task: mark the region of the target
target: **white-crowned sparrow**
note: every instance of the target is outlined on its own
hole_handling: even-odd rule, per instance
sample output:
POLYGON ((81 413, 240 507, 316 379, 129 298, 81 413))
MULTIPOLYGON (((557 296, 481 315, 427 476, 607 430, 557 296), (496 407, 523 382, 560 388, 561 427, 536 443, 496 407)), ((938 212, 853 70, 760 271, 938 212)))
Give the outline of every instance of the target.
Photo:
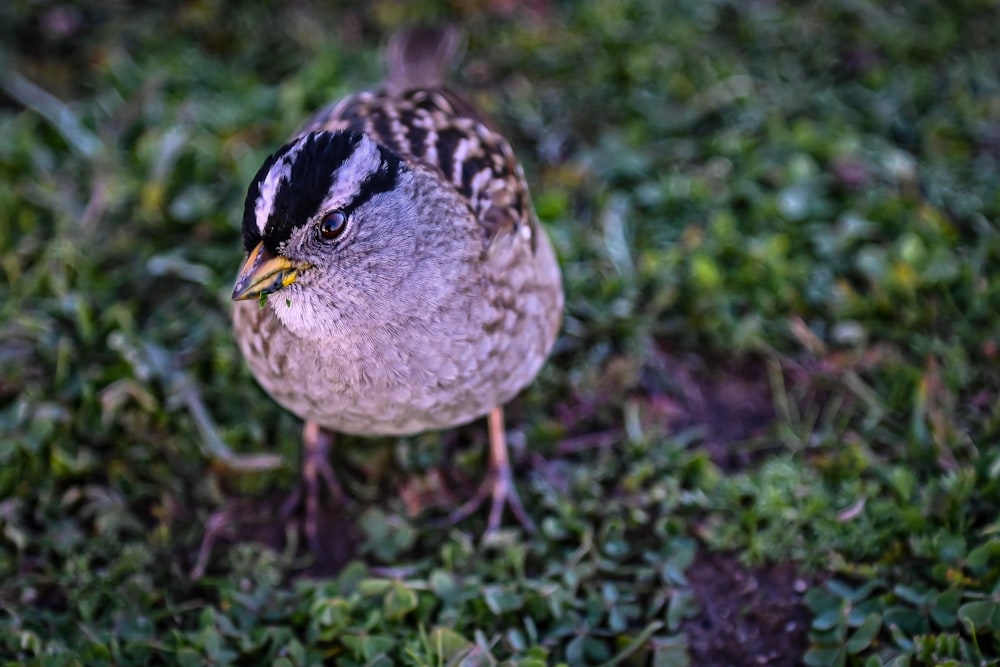
POLYGON ((534 379, 546 359, 559 329, 563 302, 560 273, 550 242, 534 215, 523 173, 507 141, 465 100, 441 86, 446 67, 456 52, 457 34, 454 30, 408 29, 395 34, 387 49, 388 78, 381 88, 352 95, 315 115, 298 135, 267 158, 248 189, 242 231, 247 256, 233 290, 235 335, 256 379, 278 403, 305 421, 303 478, 306 506, 305 533, 317 546, 320 482, 340 494, 328 457, 332 431, 361 435, 400 435, 453 427, 489 414, 490 471, 478 494, 451 515, 458 521, 492 495, 489 530, 498 527, 505 502, 529 530, 533 527, 512 484, 503 424, 503 405, 534 379))

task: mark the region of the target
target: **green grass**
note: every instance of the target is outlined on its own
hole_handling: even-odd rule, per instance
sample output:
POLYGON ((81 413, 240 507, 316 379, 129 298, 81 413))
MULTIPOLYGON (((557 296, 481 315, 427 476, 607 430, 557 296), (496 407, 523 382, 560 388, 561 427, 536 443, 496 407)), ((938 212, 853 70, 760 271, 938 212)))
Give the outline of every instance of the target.
POLYGON ((770 654, 774 665, 1000 665, 1000 7, 990 0, 885 4, 628 0, 544 1, 508 13, 489 0, 239 6, 226 0, 180 3, 174 8, 121 3, 65 4, 13 0, 0 5, 0 526, 0 663, 38 665, 233 665, 742 664, 770 654), (379 43, 398 24, 444 18, 464 25, 470 39, 456 83, 506 129, 527 170, 539 213, 561 255, 567 295, 566 323, 551 362, 507 414, 521 494, 543 530, 531 538, 512 527, 484 544, 482 513, 451 529, 433 522, 473 490, 485 468, 485 425, 400 440, 345 439, 335 461, 355 502, 345 511, 358 536, 349 564, 334 574, 320 567, 275 515, 281 496, 296 479, 300 427, 254 384, 229 334, 228 294, 241 258, 238 223, 246 187, 262 160, 315 107, 379 80, 379 43), (248 526, 216 544, 203 579, 189 579, 206 519, 218 508, 247 507, 248 526), (278 469, 233 471, 236 455, 279 455, 278 469))

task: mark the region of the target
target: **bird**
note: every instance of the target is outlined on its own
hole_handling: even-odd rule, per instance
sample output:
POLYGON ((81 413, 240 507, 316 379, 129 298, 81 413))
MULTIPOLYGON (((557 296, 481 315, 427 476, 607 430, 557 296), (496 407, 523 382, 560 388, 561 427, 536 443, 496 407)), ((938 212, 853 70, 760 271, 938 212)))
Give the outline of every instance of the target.
POLYGON ((329 457, 337 434, 360 436, 402 436, 446 430, 487 416, 490 466, 477 492, 447 517, 457 524, 491 500, 486 533, 499 529, 506 506, 529 533, 535 529, 515 486, 505 435, 504 406, 535 379, 550 353, 561 326, 564 295, 558 257, 534 210, 523 169, 506 138, 468 100, 446 86, 445 79, 463 40, 455 27, 416 27, 394 32, 385 49, 387 75, 381 84, 346 97, 314 113, 291 139, 267 157, 247 189, 242 224, 244 259, 232 292, 234 338, 255 379, 277 403, 304 421, 301 482, 288 501, 304 505, 303 531, 315 551, 321 539, 320 508, 323 489, 337 502, 344 497, 329 457))

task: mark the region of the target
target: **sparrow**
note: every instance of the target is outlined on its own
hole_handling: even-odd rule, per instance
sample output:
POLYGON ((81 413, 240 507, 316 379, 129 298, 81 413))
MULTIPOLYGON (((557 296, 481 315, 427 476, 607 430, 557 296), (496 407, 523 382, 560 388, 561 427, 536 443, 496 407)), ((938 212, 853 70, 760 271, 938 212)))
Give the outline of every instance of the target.
POLYGON ((507 140, 467 101, 442 83, 461 42, 457 29, 409 28, 395 33, 386 47, 387 77, 379 87, 354 94, 314 114, 294 137, 267 157, 248 187, 242 224, 245 257, 232 292, 234 337, 256 380, 278 404, 304 421, 302 483, 292 500, 305 502, 304 532, 315 551, 320 540, 320 497, 324 486, 335 500, 343 495, 329 459, 335 433, 363 436, 399 436, 448 429, 488 416, 489 470, 477 493, 449 515, 457 523, 491 498, 487 532, 498 529, 506 505, 529 532, 535 529, 514 484, 505 436, 503 407, 536 377, 549 355, 560 327, 564 298, 557 256, 534 212, 524 173, 507 140))

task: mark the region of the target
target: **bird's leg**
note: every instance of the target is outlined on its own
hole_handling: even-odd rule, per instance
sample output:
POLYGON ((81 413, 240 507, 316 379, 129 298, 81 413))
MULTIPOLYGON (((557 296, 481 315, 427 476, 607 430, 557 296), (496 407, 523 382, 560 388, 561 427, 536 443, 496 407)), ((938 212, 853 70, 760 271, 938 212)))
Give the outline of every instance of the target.
POLYGON ((490 411, 488 418, 490 453, 489 472, 475 495, 449 515, 450 523, 457 523, 472 514, 488 497, 492 497, 487 526, 487 534, 500 528, 502 511, 505 504, 509 505, 513 514, 529 534, 536 532, 536 527, 526 511, 514 486, 505 435, 503 410, 502 406, 497 406, 490 411))
MULTIPOLYGON (((306 422, 303 431, 303 446, 302 479, 281 506, 280 517, 289 518, 304 499, 305 511, 303 530, 314 553, 322 553, 319 537, 320 515, 320 498, 322 486, 326 487, 333 504, 339 503, 345 496, 330 463, 329 456, 333 442, 333 435, 314 422, 306 422)), ((191 575, 193 579, 200 579, 206 571, 213 547, 218 537, 232 537, 232 523, 240 519, 239 512, 228 507, 212 513, 207 519, 201 543, 191 575)))
POLYGON ((321 485, 325 485, 333 503, 338 503, 343 499, 344 494, 330 463, 329 456, 334 439, 333 435, 314 422, 306 421, 303 431, 303 444, 302 481, 282 505, 281 515, 285 517, 291 515, 304 496, 305 512, 303 530, 314 553, 322 552, 319 538, 321 485))

